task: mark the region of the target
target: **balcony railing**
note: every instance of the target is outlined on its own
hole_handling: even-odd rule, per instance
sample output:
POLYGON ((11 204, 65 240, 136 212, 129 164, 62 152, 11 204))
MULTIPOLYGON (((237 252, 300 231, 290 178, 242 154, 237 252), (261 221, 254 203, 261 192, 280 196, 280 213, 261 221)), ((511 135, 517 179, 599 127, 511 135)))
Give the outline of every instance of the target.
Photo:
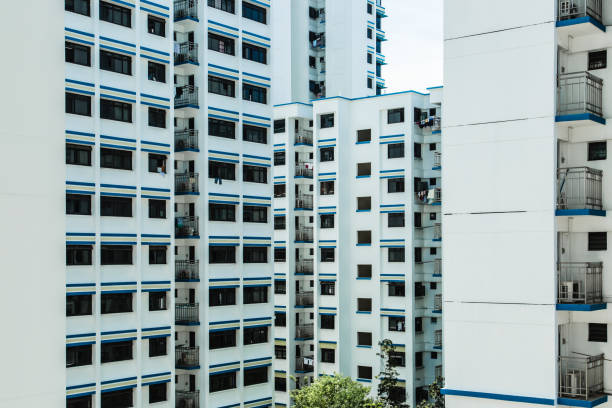
POLYGON ((197 107, 199 103, 198 98, 198 87, 191 85, 183 85, 175 88, 175 100, 174 105, 176 109, 187 107, 197 107))
POLYGON ((442 330, 436 330, 434 334, 434 346, 437 348, 441 348, 442 346, 442 330))
POLYGON ((295 240, 298 242, 313 242, 313 228, 311 227, 298 227, 300 228, 296 229, 295 236, 295 240))
POLYGON ((175 193, 199 193, 199 173, 183 173, 181 174, 175 174, 175 193))
POLYGON ((195 216, 186 216, 182 217, 175 217, 175 238, 193 238, 199 236, 199 217, 195 216))
POLYGON ((602 0, 558 0, 558 17, 560 21, 564 20, 573 19, 590 16, 600 22, 602 21, 602 0))
MULTIPOLYGON (((312 145, 313 143, 313 132, 309 130, 300 130, 296 133, 295 138, 295 145, 299 144, 312 145)), ((324 70, 324 68, 321 69, 324 70)))
POLYGON ((585 209, 602 210, 602 181, 603 171, 585 167, 573 167, 571 168, 560 168, 557 172, 557 209, 561 210, 576 209, 585 209))
POLYGON ((603 262, 559 262, 557 266, 558 294, 558 303, 563 304, 595 304, 602 303, 602 278, 603 262))
POLYGON ((174 61, 175 65, 178 65, 188 63, 197 64, 199 63, 198 56, 198 43, 192 42, 186 41, 188 42, 175 43, 174 57, 174 61))
POLYGON ((175 260, 175 281, 190 281, 199 280, 199 260, 192 261, 186 260, 175 260))
POLYGON ((307 209, 312 210, 313 208, 313 196, 311 195, 297 195, 295 201, 295 208, 298 209, 307 209))
POLYGON ((314 357, 312 356, 305 356, 303 357, 297 357, 296 360, 296 369, 295 367, 296 372, 304 373, 313 372, 314 370, 314 357))
POLYGON ((176 400, 175 407, 178 408, 199 408, 199 391, 184 391, 176 390, 175 395, 175 402, 176 400))
POLYGON ((432 127, 432 131, 436 131, 441 130, 441 118, 439 117, 435 117, 434 120, 432 127))
POLYGON ((415 192, 415 196, 417 203, 424 204, 428 204, 432 205, 441 203, 441 188, 435 188, 431 189, 415 192))
POLYGON ((433 239, 436 241, 440 241, 442 238, 442 228, 441 223, 436 223, 434 226, 434 230, 433 239))
POLYGON ((313 338, 314 328, 314 324, 310 323, 312 324, 298 325, 297 325, 295 329, 296 331, 296 336, 294 336, 298 339, 309 339, 313 338))
POLYGON ((435 152, 434 155, 434 162, 433 167, 436 168, 440 168, 441 166, 441 153, 439 152, 435 152))
POLYGON ((314 271, 313 265, 313 260, 311 259, 304 259, 306 260, 302 260, 296 261, 296 274, 307 275, 313 275, 314 271))
POLYGON ((177 303, 175 306, 175 320, 176 324, 193 324, 199 322, 199 304, 197 303, 193 304, 189 303, 177 303))
POLYGON ((311 163, 296 163, 295 170, 295 176, 298 177, 313 178, 313 167, 311 163))
POLYGON ((434 311, 442 311, 442 295, 440 294, 436 294, 434 297, 434 311))
POLYGON ((604 394, 604 355, 600 354, 595 356, 581 357, 577 357, 559 356, 559 397, 566 398, 584 400, 590 400, 604 394))
POLYGON ((599 116, 603 114, 602 102, 603 86, 603 80, 587 72, 578 72, 559 75, 558 80, 558 103, 557 114, 561 116, 566 115, 589 113, 599 116))
POLYGON ((297 292, 296 295, 296 306, 299 306, 310 307, 314 305, 314 292, 312 291, 307 291, 305 292, 297 292))
POLYGON ((186 369, 195 368, 199 366, 199 347, 193 347, 177 346, 175 350, 175 362, 176 368, 182 369, 186 369))
POLYGON ((441 276, 442 274, 442 263, 440 259, 433 260, 434 270, 433 274, 437 276, 441 276))
POLYGON ((192 129, 184 129, 186 130, 175 131, 175 151, 193 150, 197 150, 199 148, 198 139, 198 130, 192 129))
POLYGON ((197 0, 174 0, 174 21, 179 21, 188 18, 197 20, 198 16, 197 4, 197 0))

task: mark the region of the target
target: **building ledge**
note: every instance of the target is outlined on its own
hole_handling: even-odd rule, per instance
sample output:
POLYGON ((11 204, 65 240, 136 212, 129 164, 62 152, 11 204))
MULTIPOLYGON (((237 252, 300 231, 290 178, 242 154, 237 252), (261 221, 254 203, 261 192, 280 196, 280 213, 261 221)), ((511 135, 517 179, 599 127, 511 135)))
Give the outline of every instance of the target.
POLYGON ((180 283, 196 282, 200 282, 200 279, 176 279, 175 282, 180 283))
POLYGON ((198 364, 198 366, 189 367, 183 366, 178 366, 174 367, 177 369, 184 370, 199 370, 201 368, 198 364))
POLYGON ((200 324, 200 322, 176 322, 175 325, 180 326, 199 326, 200 324))
POLYGON ((590 121, 594 122, 598 124, 605 125, 606 123, 606 119, 600 116, 596 115, 592 113, 581 113, 579 114, 575 114, 559 115, 555 116, 555 122, 559 123, 564 122, 577 122, 590 121))
POLYGON ((556 304, 556 310, 567 311, 594 311, 607 309, 607 303, 600 303, 598 304, 556 304))
POLYGON ((200 195, 200 193, 198 192, 175 192, 175 195, 200 195))
POLYGON ((199 109, 199 105, 191 104, 183 104, 185 105, 181 105, 175 106, 174 110, 180 109, 184 109, 188 108, 199 109))
POLYGON ((441 170, 441 166, 435 166, 431 168, 433 169, 431 170, 441 170))
POLYGON ((590 400, 582 400, 566 398, 558 398, 557 403, 564 406, 583 407, 595 407, 604 403, 608 401, 608 397, 607 395, 600 397, 590 400))
POLYGON ((175 24, 177 22, 185 21, 188 20, 196 22, 196 23, 200 21, 199 18, 187 16, 186 17, 182 17, 174 20, 175 24))
POLYGON ((175 149, 175 151, 176 153, 181 152, 200 152, 200 149, 198 148, 186 148, 182 149, 175 149))
POLYGON ((565 27, 575 25, 588 23, 592 24, 596 27, 603 32, 606 32, 606 26, 591 16, 585 16, 581 17, 572 19, 557 21, 556 26, 559 27, 565 27))
POLYGON ((555 402, 554 399, 531 397, 512 395, 479 392, 458 390, 444 388, 440 390, 442 395, 446 395, 466 397, 497 400, 542 405, 554 406, 555 402))
POLYGON ((189 61, 185 61, 187 62, 175 63, 174 62, 174 66, 191 65, 198 66, 200 65, 199 62, 189 61))
POLYGON ((175 236, 175 239, 200 239, 200 237, 199 235, 191 236, 182 236, 178 235, 180 236, 175 236))
POLYGON ((606 210, 584 209, 558 209, 554 212, 556 216, 597 216, 606 217, 606 210))

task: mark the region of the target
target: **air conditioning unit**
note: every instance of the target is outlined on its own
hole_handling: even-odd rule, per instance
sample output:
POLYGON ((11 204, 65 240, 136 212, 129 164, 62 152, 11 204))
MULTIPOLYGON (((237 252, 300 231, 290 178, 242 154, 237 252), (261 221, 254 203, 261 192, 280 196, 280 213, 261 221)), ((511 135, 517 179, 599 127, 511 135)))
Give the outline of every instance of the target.
POLYGON ((559 296, 560 300, 569 301, 573 301, 580 298, 581 294, 581 281, 565 281, 561 283, 559 296))
POLYGON ((580 395, 586 393, 586 376, 584 371, 575 369, 573 370, 569 370, 563 377, 564 382, 563 386, 563 390, 566 394, 575 396, 580 395))

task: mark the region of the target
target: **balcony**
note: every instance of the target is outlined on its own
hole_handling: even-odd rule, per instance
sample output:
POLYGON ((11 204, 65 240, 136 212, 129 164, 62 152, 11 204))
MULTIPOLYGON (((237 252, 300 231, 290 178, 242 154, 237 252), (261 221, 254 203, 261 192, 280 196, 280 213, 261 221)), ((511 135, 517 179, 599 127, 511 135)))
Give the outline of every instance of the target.
POLYGON ((175 217, 175 239, 195 239, 199 238, 199 217, 195 216, 184 216, 180 217, 175 217))
POLYGON ((311 227, 298 227, 295 232, 295 241, 299 243, 312 243, 313 241, 313 228, 311 227))
POLYGON ((442 349, 442 330, 436 330, 434 334, 434 348, 437 349, 442 349))
POLYGON ((441 170, 441 153, 439 152, 435 152, 434 155, 434 161, 433 165, 432 170, 441 170))
POLYGON ((434 188, 432 189, 424 190, 416 192, 415 195, 416 203, 418 204, 437 205, 441 205, 441 188, 434 188))
POLYGON ((313 196, 311 195, 303 195, 299 194, 296 196, 295 203, 295 209, 298 210, 312 210, 313 208, 313 196))
POLYGON ((181 174, 175 174, 175 194, 182 195, 199 195, 199 173, 183 173, 181 174))
POLYGON ((193 347, 177 346, 175 350, 175 367, 178 369, 196 369, 200 368, 199 361, 199 347, 193 347))
POLYGON ((576 27, 570 33, 584 34, 588 34, 597 30, 606 31, 605 27, 602 23, 602 0, 558 0, 558 16, 557 27, 568 28, 585 23, 591 23, 584 27, 576 27))
POLYGON ((442 240, 442 230, 441 223, 436 223, 434 226, 433 241, 438 242, 442 240))
POLYGON ((178 325, 199 325, 199 303, 175 303, 175 323, 178 325))
POLYGON ((310 373, 314 371, 314 357, 312 356, 306 356, 302 357, 297 357, 296 360, 296 366, 295 371, 298 373, 310 373))
POLYGON ((175 109, 190 108, 199 109, 198 91, 198 87, 191 85, 184 85, 182 86, 177 86, 175 89, 175 99, 174 103, 175 109))
POLYGON ((198 130, 192 129, 186 129, 179 131, 175 130, 175 152, 190 151, 199 152, 198 135, 198 130))
POLYGON ((587 72, 578 72, 559 75, 558 80, 558 101, 556 121, 568 125, 576 125, 592 123, 605 124, 606 120, 602 117, 603 113, 602 97, 603 93, 603 80, 587 72))
POLYGON ((188 19, 189 20, 198 21, 197 0, 174 0, 174 21, 177 22, 188 19))
POLYGON ((312 179, 313 177, 313 167, 312 163, 301 162, 297 162, 295 168, 295 177, 307 178, 312 179))
POLYGON ((174 64, 177 65, 188 64, 199 65, 198 54, 198 44, 193 42, 186 41, 181 43, 175 43, 174 58, 174 64))
POLYGON ((433 261, 434 268, 433 275, 435 277, 441 277, 442 275, 442 263, 440 259, 437 259, 433 261))
POLYGON ((305 260, 300 260, 296 261, 296 275, 313 275, 314 271, 314 267, 313 266, 314 264, 312 259, 303 259, 305 260))
POLYGON ((570 168, 561 168, 557 170, 557 198, 556 215, 561 216, 591 215, 600 216, 605 216, 607 211, 603 210, 602 201, 602 171, 585 167, 574 167, 570 168))
POLYGON ((178 282, 199 282, 199 261, 179 260, 175 260, 175 280, 178 282))
POLYGON ((557 310, 571 310, 582 311, 599 310, 606 307, 602 297, 602 278, 603 262, 559 262, 557 265, 558 296, 557 305, 557 310))
POLYGON ((175 395, 175 401, 176 399, 175 408, 199 408, 199 391, 184 391, 176 390, 175 395))
POLYGON ((313 339, 314 334, 314 324, 310 324, 300 325, 296 325, 295 330, 296 335, 295 336, 296 340, 304 340, 313 339))
MULTIPOLYGON (((305 145, 312 146, 313 144, 313 132, 309 130, 299 130, 295 135, 295 145, 305 145)), ((324 70, 323 66, 321 70, 324 70)))
POLYGON ((561 405, 592 407, 607 401, 607 397, 604 393, 604 354, 600 354, 595 356, 581 357, 577 357, 559 356, 559 397, 557 402, 561 405), (583 403, 577 404, 576 400, 589 402, 587 404, 583 403))
POLYGON ((314 292, 312 291, 307 291, 303 292, 297 292, 296 295, 296 307, 313 307, 314 303, 314 292))
POLYGON ((442 313, 442 295, 440 294, 436 294, 434 297, 434 304, 433 313, 442 313))

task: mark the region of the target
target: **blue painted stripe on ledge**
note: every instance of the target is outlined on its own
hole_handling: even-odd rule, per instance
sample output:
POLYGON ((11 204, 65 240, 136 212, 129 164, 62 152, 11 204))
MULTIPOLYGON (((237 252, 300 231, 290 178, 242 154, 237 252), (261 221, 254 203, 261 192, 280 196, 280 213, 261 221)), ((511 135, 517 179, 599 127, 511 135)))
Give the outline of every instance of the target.
POLYGON ((555 117, 555 121, 558 122, 578 121, 585 120, 590 120, 603 125, 607 124, 606 123, 606 119, 594 114, 590 113, 583 113, 581 114, 577 114, 559 115, 555 117))
POLYGON ((597 304, 556 304, 556 310, 569 311, 592 311, 603 310, 607 308, 607 303, 601 303, 597 304))
POLYGON ((441 390, 441 395, 449 395, 467 397, 498 400, 543 405, 554 406, 555 402, 554 399, 544 398, 530 397, 510 395, 490 393, 486 393, 469 391, 455 390, 445 388, 441 390))
POLYGON ((564 27, 579 24, 587 23, 591 23, 604 32, 606 32, 606 26, 594 18, 590 16, 585 16, 583 17, 559 21, 556 24, 557 27, 564 27))
POLYGON ((595 407, 604 403, 608 401, 608 396, 606 395, 594 400, 587 401, 583 400, 579 400, 567 398, 558 398, 556 402, 560 405, 580 407, 584 407, 588 408, 595 407))
POLYGON ((584 209, 557 209, 555 213, 556 216, 588 216, 586 215, 595 216, 599 216, 606 217, 606 210, 584 209))

